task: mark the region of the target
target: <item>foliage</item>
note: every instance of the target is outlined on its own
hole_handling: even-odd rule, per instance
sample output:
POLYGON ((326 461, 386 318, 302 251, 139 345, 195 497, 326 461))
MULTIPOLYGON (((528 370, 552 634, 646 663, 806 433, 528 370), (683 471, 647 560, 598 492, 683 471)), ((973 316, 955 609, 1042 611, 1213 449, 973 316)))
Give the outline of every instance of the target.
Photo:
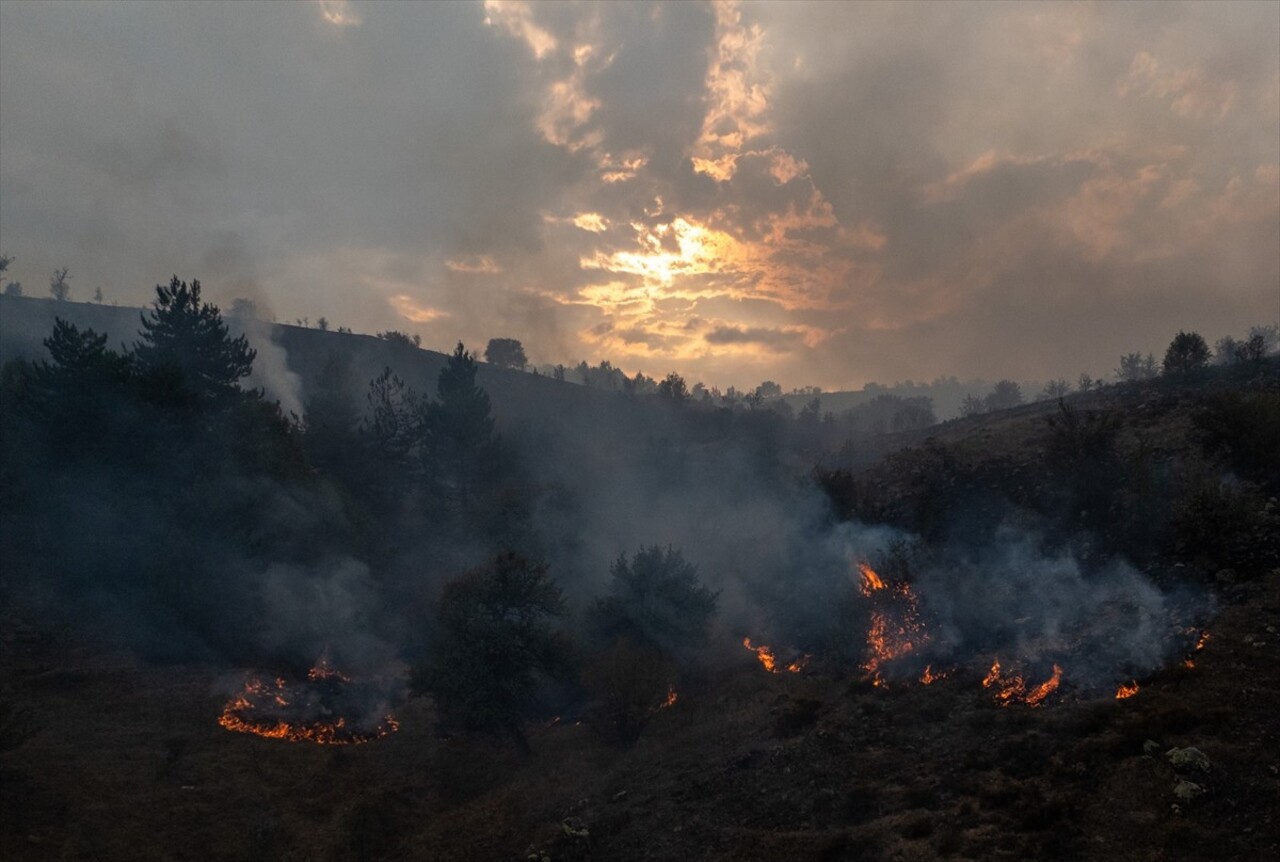
POLYGON ((436 615, 436 630, 430 659, 415 673, 415 686, 434 697, 444 727, 475 731, 507 732, 524 748, 523 722, 536 711, 536 697, 540 675, 558 675, 567 668, 569 655, 563 636, 552 628, 551 621, 565 612, 561 590, 547 574, 547 567, 511 553, 499 555, 488 565, 470 571, 445 586, 436 615))
POLYGON ((641 548, 630 562, 624 553, 611 565, 610 593, 597 601, 591 612, 591 621, 596 637, 604 642, 623 636, 638 644, 656 649, 684 661, 689 650, 705 645, 709 633, 710 621, 717 608, 718 594, 699 583, 696 567, 686 561, 681 553, 669 546, 665 549, 655 546, 641 548))
POLYGON ((59 269, 55 269, 50 279, 50 293, 56 301, 64 301, 68 299, 70 292, 70 285, 67 283, 70 279, 69 270, 66 266, 59 269))
POLYGON ((591 722, 607 740, 621 745, 629 745, 637 740, 670 691, 677 672, 671 659, 651 647, 639 646, 620 636, 592 659, 583 670, 584 682, 593 699, 591 722))
POLYGON ((422 467, 428 491, 464 513, 470 510, 476 493, 482 490, 488 479, 495 445, 494 432, 495 422, 491 415, 490 400, 486 392, 474 383, 478 367, 474 358, 460 341, 440 373, 437 384, 437 399, 426 406, 423 417, 422 467))
POLYGON ((689 392, 685 381, 682 376, 675 372, 671 372, 658 384, 657 391, 660 398, 669 403, 676 406, 682 405, 689 400, 689 392))
POLYGON ((236 395, 242 395, 237 382, 250 374, 256 354, 243 335, 231 339, 218 307, 202 301, 199 280, 193 280, 189 286, 175 275, 169 285, 156 285, 157 297, 152 311, 142 316, 142 340, 134 345, 134 356, 140 373, 152 383, 152 392, 167 402, 201 406, 224 402, 236 395))
POLYGON ((1059 378, 1048 381, 1045 386, 1040 395, 1040 400, 1053 400, 1062 398, 1070 392, 1070 385, 1065 379, 1059 378))
POLYGON ((1010 408, 1022 404, 1024 400, 1019 384, 1009 379, 1004 379, 997 382, 994 386, 992 392, 988 394, 984 400, 984 406, 988 412, 1010 408))
POLYGON ((1207 366, 1210 355, 1209 347, 1203 338, 1198 333, 1179 331, 1167 348, 1163 361, 1163 370, 1165 374, 1185 375, 1207 366))
POLYGON ((1273 488, 1280 489, 1280 394, 1273 392, 1229 393, 1212 398, 1193 418, 1207 449, 1226 456, 1234 468, 1262 481, 1269 481, 1273 488))
POLYGON ((395 348, 400 349, 419 349, 421 342, 421 337, 416 334, 411 336, 403 332, 396 330, 388 330, 386 331, 377 333, 377 338, 386 342, 395 348))
POLYGON ((520 340, 509 338, 492 338, 487 344, 484 355, 486 362, 503 368, 522 369, 529 363, 520 340))
POLYGON ((1148 353, 1145 357, 1136 351, 1125 355, 1120 358, 1120 366, 1115 372, 1117 378, 1123 382, 1137 382, 1155 377, 1158 372, 1154 355, 1148 353))

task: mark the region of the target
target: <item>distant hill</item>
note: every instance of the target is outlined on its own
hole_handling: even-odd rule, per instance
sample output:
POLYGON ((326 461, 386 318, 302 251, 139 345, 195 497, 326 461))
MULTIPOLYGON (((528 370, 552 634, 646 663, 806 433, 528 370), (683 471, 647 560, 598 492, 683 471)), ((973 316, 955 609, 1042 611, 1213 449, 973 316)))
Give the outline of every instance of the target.
MULTIPOLYGON (((332 354, 346 354, 355 397, 362 406, 367 383, 388 366, 418 393, 434 394, 437 377, 449 357, 441 352, 398 345, 370 335, 335 332, 253 320, 247 325, 228 317, 230 326, 247 328, 250 341, 258 351, 253 384, 262 386, 287 409, 294 403, 302 403, 332 354)), ((147 309, 0 295, 0 363, 19 357, 36 360, 48 357, 43 344, 58 316, 80 327, 108 334, 111 347, 131 346, 138 338, 141 316, 147 309)), ((621 395, 481 363, 476 381, 489 393, 499 423, 535 424, 546 427, 560 426, 568 417, 609 408, 621 395)))

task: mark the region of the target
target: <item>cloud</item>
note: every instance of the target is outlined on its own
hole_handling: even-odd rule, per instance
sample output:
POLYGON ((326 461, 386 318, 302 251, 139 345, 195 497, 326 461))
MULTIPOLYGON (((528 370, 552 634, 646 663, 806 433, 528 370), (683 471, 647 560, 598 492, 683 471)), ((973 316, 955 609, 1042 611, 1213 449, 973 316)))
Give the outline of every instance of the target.
POLYGON ((428 344, 483 343, 496 332, 521 338, 530 354, 551 362, 609 359, 629 369, 656 364, 714 384, 754 385, 762 371, 787 385, 841 386, 939 374, 1046 377, 1109 369, 1121 352, 1158 350, 1177 329, 1195 327, 1211 339, 1273 317, 1280 274, 1280 59, 1274 43, 1280 12, 1274 4, 599 4, 490 3, 183 5, 153 15, 132 4, 0 4, 0 226, 19 281, 38 283, 63 264, 120 303, 148 303, 152 286, 175 272, 200 279, 218 301, 248 293, 286 319, 323 316, 365 332, 418 323, 428 344))

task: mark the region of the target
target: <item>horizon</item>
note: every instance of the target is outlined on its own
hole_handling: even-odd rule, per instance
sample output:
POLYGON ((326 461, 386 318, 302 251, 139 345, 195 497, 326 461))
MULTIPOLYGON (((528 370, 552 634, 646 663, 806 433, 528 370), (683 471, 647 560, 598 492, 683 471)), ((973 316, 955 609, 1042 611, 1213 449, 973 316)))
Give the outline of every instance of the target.
POLYGON ((5 2, 0 9, 0 251, 17 258, 9 274, 36 297, 55 267, 71 268, 73 298, 146 306, 159 277, 198 279, 222 308, 243 297, 279 320, 319 319, 360 331, 401 330, 438 346, 517 337, 534 365, 597 363, 751 391, 760 381, 852 392, 878 381, 1073 379, 1082 372, 1108 377, 1120 355, 1160 351, 1179 330, 1239 336, 1280 316, 1280 48, 1280 5, 864 4, 531 4, 491 2, 424 6, 330 2, 143 7, 5 2))

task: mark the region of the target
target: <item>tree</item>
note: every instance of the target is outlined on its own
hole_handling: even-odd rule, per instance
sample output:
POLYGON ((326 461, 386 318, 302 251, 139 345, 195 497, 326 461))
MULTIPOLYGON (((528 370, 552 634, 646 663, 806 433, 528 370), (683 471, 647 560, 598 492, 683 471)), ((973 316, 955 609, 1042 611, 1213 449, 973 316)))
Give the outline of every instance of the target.
POLYGON ((414 673, 414 687, 433 696, 442 723, 447 728, 509 734, 523 751, 529 748, 521 726, 535 712, 539 675, 559 675, 568 665, 567 640, 552 628, 551 621, 565 612, 562 592, 548 575, 546 566, 506 552, 482 568, 473 569, 445 586, 436 613, 437 625, 429 660, 414 673))
POLYGON ((649 548, 641 547, 630 563, 623 553, 610 568, 611 578, 609 594, 597 601, 591 612, 592 626, 598 639, 609 642, 621 637, 637 645, 652 647, 680 661, 690 649, 705 645, 709 632, 710 620, 716 609, 719 594, 703 586, 698 580, 696 567, 686 561, 680 552, 668 546, 665 550, 656 545, 649 548))
POLYGON ((1145 357, 1136 351, 1125 355, 1120 358, 1120 366, 1115 372, 1118 379, 1123 382, 1137 382, 1155 377, 1157 373, 1156 361, 1152 353, 1148 353, 1145 357))
POLYGON ((1023 403, 1023 397, 1019 384, 1009 379, 1005 379, 996 383, 991 393, 986 396, 985 402, 986 410, 991 411, 1006 409, 1014 407, 1023 403))
POLYGON ((1210 356, 1210 350, 1204 339, 1198 333, 1179 331, 1168 347, 1163 362, 1163 369, 1165 374, 1187 375, 1206 366, 1210 356))
POLYGON ((1082 372, 1078 380, 1077 386, 1079 391, 1082 393, 1086 393, 1094 387, 1094 379, 1086 372, 1082 372))
POLYGON ((317 327, 322 331, 328 331, 329 327, 329 322, 326 317, 322 316, 317 320, 317 327))
POLYGON ((403 349, 416 349, 420 347, 421 339, 419 335, 408 336, 408 334, 395 330, 390 330, 378 333, 376 337, 387 342, 396 347, 403 349))
POLYGON ((520 340, 509 338, 494 338, 489 340, 484 353, 486 362, 500 367, 521 370, 529 363, 520 340))
POLYGON ((1218 339, 1214 349, 1214 363, 1220 365, 1230 365, 1241 360, 1241 342, 1229 335, 1218 339))
POLYGON ((141 373, 155 382, 162 381, 166 387, 176 387, 183 397, 199 403, 216 402, 243 392, 237 382, 250 374, 256 354, 243 335, 231 338, 217 306, 202 301, 199 280, 193 280, 189 286, 175 275, 168 285, 156 285, 157 297, 152 311, 142 316, 142 340, 134 345, 134 356, 141 373))
POLYGON ((69 269, 65 266, 59 269, 55 269, 50 280, 50 293, 57 301, 64 301, 68 298, 70 291, 70 286, 67 282, 70 280, 69 269))
POLYGON ((1070 392, 1070 385, 1065 379, 1059 378, 1050 381, 1046 384, 1040 396, 1040 400, 1056 400, 1062 398, 1070 392))
POLYGON ((659 397, 675 406, 683 405, 689 398, 688 388, 682 376, 675 372, 671 372, 657 385, 657 393, 659 397))
POLYGON ((95 288, 93 299, 94 302, 100 304, 103 302, 103 292, 100 286, 95 288))
POLYGON ((474 358, 460 341, 439 375, 437 383, 437 399, 426 406, 423 427, 424 432, 423 465, 429 493, 445 499, 464 512, 470 511, 473 493, 486 480, 488 469, 492 467, 495 422, 491 415, 490 399, 485 391, 474 383, 478 367, 474 358))
MULTIPOLYGON (((20 282, 14 281, 8 281, 4 287, 4 295, 11 296, 22 296, 22 286, 20 282)), ((14 257, 10 255, 0 254, 0 277, 7 271, 9 267, 14 261, 14 257)))
POLYGON ((983 399, 971 393, 966 395, 962 401, 960 408, 960 415, 963 417, 970 417, 982 414, 986 411, 986 405, 983 399))
POLYGON ((781 386, 772 380, 763 381, 756 389, 755 393, 762 398, 774 398, 781 397, 783 393, 781 386))

